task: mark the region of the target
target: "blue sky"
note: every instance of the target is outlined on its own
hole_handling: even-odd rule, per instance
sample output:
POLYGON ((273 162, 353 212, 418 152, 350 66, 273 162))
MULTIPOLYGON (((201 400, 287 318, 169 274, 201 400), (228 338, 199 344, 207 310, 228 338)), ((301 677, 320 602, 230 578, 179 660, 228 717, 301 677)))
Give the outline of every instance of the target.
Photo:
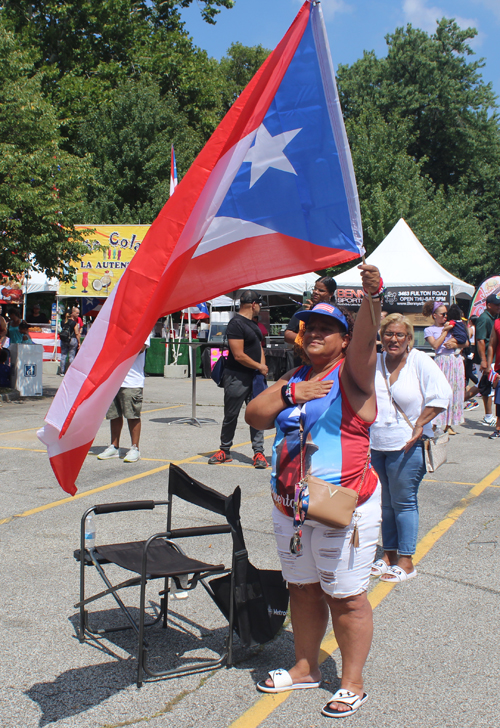
MULTIPOLYGON (((500 96, 500 0, 321 0, 335 69, 339 63, 350 64, 362 56, 364 50, 374 50, 378 57, 385 55, 386 47, 384 36, 409 22, 414 26, 433 33, 436 18, 455 18, 461 27, 473 26, 480 32, 471 43, 477 58, 484 57, 486 64, 482 71, 484 81, 492 82, 495 95, 500 96)), ((237 41, 250 46, 260 44, 270 49, 275 47, 288 28, 304 0, 235 0, 235 7, 230 10, 222 9, 215 26, 210 26, 201 20, 199 9, 196 1, 182 13, 187 29, 196 44, 218 59, 222 57, 231 43, 237 41)))

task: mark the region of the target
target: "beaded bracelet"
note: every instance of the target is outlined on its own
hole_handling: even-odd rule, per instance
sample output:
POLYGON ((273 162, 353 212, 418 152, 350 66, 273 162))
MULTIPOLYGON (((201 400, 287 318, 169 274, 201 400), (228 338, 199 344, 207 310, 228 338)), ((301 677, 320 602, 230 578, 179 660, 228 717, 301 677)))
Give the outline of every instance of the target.
POLYGON ((284 401, 288 406, 292 406, 296 404, 295 393, 295 383, 288 382, 288 384, 284 385, 281 389, 281 395, 284 401))
POLYGON ((288 386, 287 384, 286 384, 282 386, 281 391, 281 395, 284 402, 286 406, 293 406, 293 402, 290 396, 290 399, 287 394, 288 386))
POLYGON ((380 281, 378 289, 376 292, 371 294, 370 292, 363 288, 364 294, 371 297, 373 301, 374 300, 380 300, 384 293, 385 289, 382 277, 380 277, 380 281))

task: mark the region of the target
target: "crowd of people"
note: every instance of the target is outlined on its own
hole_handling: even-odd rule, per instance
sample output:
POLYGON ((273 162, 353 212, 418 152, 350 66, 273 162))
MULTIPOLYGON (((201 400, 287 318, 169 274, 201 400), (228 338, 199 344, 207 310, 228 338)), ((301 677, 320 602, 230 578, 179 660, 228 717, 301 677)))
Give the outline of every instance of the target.
MULTIPOLYGON (((294 346, 295 366, 269 387, 263 341, 267 331, 258 321, 263 300, 255 290, 241 293, 239 312, 229 322, 226 333, 228 352, 223 375, 224 411, 219 450, 207 461, 212 465, 230 462, 234 435, 241 408, 246 403, 245 419, 250 428, 254 468, 270 467, 264 453, 264 430, 275 429, 271 469, 274 532, 284 580, 288 581, 296 663, 289 669, 273 669, 256 687, 265 694, 318 687, 322 681, 319 665, 320 647, 330 615, 342 658, 341 685, 322 708, 323 715, 339 719, 353 714, 367 701, 362 672, 371 646, 373 630, 372 610, 366 594, 371 577, 394 583, 409 581, 418 575, 413 560, 416 549, 419 522, 418 491, 426 470, 425 442, 444 434, 455 435, 467 409, 478 408, 477 393, 483 398, 485 425, 496 425, 491 439, 500 438, 500 298, 491 294, 479 319, 465 321, 459 307, 428 300, 422 311, 431 323, 423 333, 434 353, 432 357, 414 347, 414 328, 407 315, 383 312, 383 282, 376 266, 359 265, 365 297, 355 318, 335 304, 335 280, 326 276, 317 280, 311 297, 293 317, 285 330, 285 340, 294 346), (307 487, 307 477, 355 492, 356 503, 350 524, 342 528, 306 518, 310 497, 307 487), (495 388, 496 419, 492 412, 492 388, 495 388), (382 555, 377 559, 379 532, 382 538, 382 555)), ((124 462, 138 462, 146 341, 107 413, 112 443, 97 457, 102 460, 118 457, 123 420, 127 419, 132 444, 124 462)), ((77 306, 67 310, 61 326, 61 376, 72 362, 80 344, 82 323, 77 306)), ((6 343, 29 342, 29 327, 16 307, 9 311, 8 322, 0 315, 0 354, 7 352, 6 343)), ((41 316, 39 308, 31 316, 41 316)))
MULTIPOLYGON (((15 306, 11 306, 4 312, 0 304, 0 386, 10 387, 10 344, 31 344, 35 343, 30 335, 30 328, 49 324, 49 320, 46 314, 41 311, 40 304, 35 303, 32 309, 27 315, 27 320, 23 319, 21 310, 15 306)), ((74 359, 80 346, 83 322, 80 316, 80 310, 78 306, 71 306, 66 311, 61 322, 61 327, 59 332, 61 351, 60 368, 59 372, 62 377, 74 359)))

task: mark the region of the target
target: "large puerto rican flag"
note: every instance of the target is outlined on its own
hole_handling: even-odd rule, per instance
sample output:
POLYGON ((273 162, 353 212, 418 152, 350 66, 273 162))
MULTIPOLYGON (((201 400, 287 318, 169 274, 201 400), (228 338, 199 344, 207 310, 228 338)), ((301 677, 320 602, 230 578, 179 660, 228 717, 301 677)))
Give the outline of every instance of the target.
POLYGON ((161 211, 119 283, 108 298, 57 393, 39 437, 47 446, 52 468, 63 489, 74 495, 76 478, 109 405, 157 319, 222 294, 270 280, 337 265, 363 255, 361 222, 356 186, 320 5, 306 0, 286 35, 233 105, 161 211))

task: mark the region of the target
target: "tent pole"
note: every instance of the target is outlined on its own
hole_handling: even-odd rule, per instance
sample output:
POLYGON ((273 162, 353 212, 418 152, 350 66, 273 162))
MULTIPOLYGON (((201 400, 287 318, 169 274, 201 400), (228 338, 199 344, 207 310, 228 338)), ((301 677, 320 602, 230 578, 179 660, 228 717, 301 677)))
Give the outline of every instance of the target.
POLYGON ((23 308, 22 317, 24 321, 26 318, 27 296, 28 284, 28 269, 26 269, 24 273, 24 287, 23 304, 23 308))
POLYGON ((52 357, 52 361, 57 361, 57 344, 59 329, 59 297, 56 293, 56 317, 55 321, 54 344, 52 357))

